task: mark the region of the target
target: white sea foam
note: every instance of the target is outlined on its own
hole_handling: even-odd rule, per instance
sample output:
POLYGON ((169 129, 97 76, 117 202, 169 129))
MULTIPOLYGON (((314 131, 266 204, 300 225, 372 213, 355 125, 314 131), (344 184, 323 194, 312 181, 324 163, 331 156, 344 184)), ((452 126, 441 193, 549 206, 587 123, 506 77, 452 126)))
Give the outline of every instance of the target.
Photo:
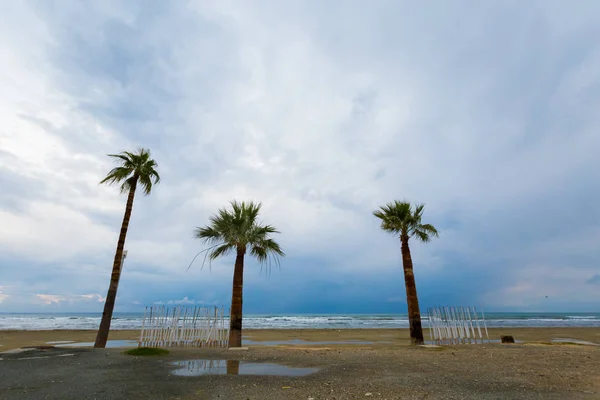
MULTIPOLYGON (((397 315, 248 315, 244 317, 243 327, 253 329, 342 329, 365 328, 408 328, 408 319, 406 315, 397 315)), ((100 321, 100 313, 95 314, 0 314, 0 330, 94 330, 98 328, 100 321)), ((567 315, 543 313, 536 314, 530 313, 485 313, 487 327, 600 327, 600 314, 589 313, 578 315, 567 315)), ((143 313, 116 313, 111 324, 111 329, 119 330, 134 329, 141 329, 143 313)), ((428 327, 427 318, 423 315, 423 326, 428 327)))

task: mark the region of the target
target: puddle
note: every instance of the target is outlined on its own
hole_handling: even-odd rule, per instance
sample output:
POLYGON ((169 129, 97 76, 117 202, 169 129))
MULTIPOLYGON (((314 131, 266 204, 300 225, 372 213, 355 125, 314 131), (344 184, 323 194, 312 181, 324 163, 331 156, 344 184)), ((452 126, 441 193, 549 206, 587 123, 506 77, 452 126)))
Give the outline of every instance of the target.
POLYGON ((42 356, 24 357, 16 359, 17 360, 27 360, 40 359, 58 357, 68 357, 76 355, 74 354, 59 354, 61 355, 47 356, 42 356))
POLYGON ((8 350, 0 353, 1 354, 16 354, 20 353, 35 350, 31 348, 18 348, 16 349, 8 350))
POLYGON ((596 343, 592 342, 579 340, 570 338, 553 338, 552 341, 554 343, 572 343, 576 344, 585 345, 600 346, 600 343, 596 343))
POLYGON ((187 360, 170 363, 179 368, 171 372, 171 374, 181 376, 223 375, 258 375, 281 376, 295 377, 308 375, 318 371, 318 368, 301 368, 269 363, 257 363, 235 360, 187 360))
MULTIPOLYGON (((457 344, 453 344, 454 346, 471 345, 493 344, 502 344, 501 340, 499 339, 486 339, 482 340, 478 338, 476 344, 474 341, 471 343, 457 344)), ((425 340, 424 343, 426 345, 433 345, 446 346, 446 344, 440 344, 436 343, 433 341, 429 340, 425 340)), ((520 340, 515 340, 515 344, 521 343, 525 343, 524 341, 520 340)))
POLYGON ((50 341, 45 343, 48 344, 53 345, 64 344, 75 343, 75 341, 68 340, 70 341, 50 341))
MULTIPOLYGON (((280 341, 263 341, 243 340, 243 345, 271 346, 282 345, 354 345, 370 345, 375 343, 375 342, 363 341, 307 341, 296 339, 280 341)), ((383 341, 379 341, 376 343, 393 343, 391 342, 383 341)))
MULTIPOLYGON (((108 340, 105 348, 111 348, 132 347, 138 347, 138 340, 108 340)), ((63 341, 63 343, 57 344, 56 343, 55 347, 93 347, 94 342, 81 342, 63 341)))

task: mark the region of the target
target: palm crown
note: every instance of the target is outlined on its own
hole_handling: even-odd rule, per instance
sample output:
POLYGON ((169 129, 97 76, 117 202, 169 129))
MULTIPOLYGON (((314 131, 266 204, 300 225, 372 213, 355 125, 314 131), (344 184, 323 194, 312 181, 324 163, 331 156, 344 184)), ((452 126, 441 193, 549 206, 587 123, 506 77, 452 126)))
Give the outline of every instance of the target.
POLYGON ((150 158, 150 151, 142 148, 136 153, 125 151, 118 154, 109 154, 109 156, 115 158, 120 165, 112 169, 109 173, 100 183, 117 184, 121 184, 120 190, 124 193, 136 186, 139 181, 146 195, 150 194, 153 186, 160 181, 160 177, 156 170, 157 164, 154 160, 150 158))
POLYGON ((381 220, 381 228, 393 234, 399 234, 401 238, 407 238, 415 236, 420 240, 424 242, 429 242, 432 236, 437 238, 438 232, 434 226, 429 224, 422 224, 421 220, 424 208, 424 204, 417 204, 414 208, 410 202, 396 201, 388 204, 373 212, 374 216, 381 220))
POLYGON ((231 201, 231 209, 223 208, 210 218, 210 225, 203 227, 198 227, 195 232, 196 237, 211 245, 207 250, 207 255, 210 261, 227 254, 233 250, 241 251, 244 255, 249 249, 251 254, 262 264, 266 264, 270 267, 271 261, 279 262, 279 256, 285 256, 279 244, 269 236, 274 233, 279 233, 273 226, 260 224, 257 220, 261 207, 261 203, 231 201))

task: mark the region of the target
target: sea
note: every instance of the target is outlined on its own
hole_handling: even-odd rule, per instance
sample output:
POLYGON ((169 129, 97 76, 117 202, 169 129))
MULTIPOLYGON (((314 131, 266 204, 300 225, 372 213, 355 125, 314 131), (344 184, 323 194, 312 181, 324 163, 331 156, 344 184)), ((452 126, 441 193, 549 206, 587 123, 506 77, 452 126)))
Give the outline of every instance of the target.
MULTIPOLYGON (((250 329, 343 329, 408 328, 407 314, 291 314, 289 315, 248 315, 244 317, 243 326, 250 329)), ((93 330, 98 328, 100 321, 101 313, 46 313, 42 314, 26 313, 0 313, 0 330, 93 330)), ((543 313, 485 312, 485 319, 487 327, 600 327, 600 313, 543 313)), ((110 329, 121 330, 135 330, 142 328, 143 313, 114 313, 110 329)), ((423 316, 423 326, 428 327, 427 317, 423 316)))

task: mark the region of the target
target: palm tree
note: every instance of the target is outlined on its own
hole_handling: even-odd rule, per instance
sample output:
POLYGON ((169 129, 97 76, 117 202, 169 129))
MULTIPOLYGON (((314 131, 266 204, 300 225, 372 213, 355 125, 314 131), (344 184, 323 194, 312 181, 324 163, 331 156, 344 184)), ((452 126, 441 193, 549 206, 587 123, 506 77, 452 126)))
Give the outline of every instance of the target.
POLYGON ((279 262, 279 257, 286 256, 278 244, 269 236, 274 233, 279 233, 273 226, 260 224, 257 220, 261 207, 261 203, 247 202, 238 202, 234 200, 230 203, 231 209, 223 208, 210 218, 210 225, 203 227, 198 227, 195 231, 195 236, 211 246, 204 251, 210 262, 235 250, 236 256, 234 269, 230 321, 229 347, 241 347, 242 341, 242 318, 244 258, 247 251, 269 269, 272 261, 279 262))
POLYGON ((121 266, 123 259, 123 253, 126 236, 131 215, 136 188, 140 184, 145 195, 150 195, 153 185, 160 181, 160 177, 156 170, 157 164, 150 156, 150 151, 145 149, 139 149, 137 153, 125 152, 107 155, 117 161, 119 165, 111 170, 108 174, 100 183, 113 184, 120 184, 121 193, 128 193, 128 198, 115 254, 110 282, 100 325, 94 346, 96 348, 104 348, 107 342, 121 271, 121 266))
POLYGON ((423 336, 420 313, 412 260, 409 247, 409 239, 414 236, 417 239, 426 243, 430 241, 431 237, 438 237, 438 232, 435 227, 429 224, 422 224, 421 220, 424 208, 424 204, 419 204, 414 207, 408 202, 394 201, 373 212, 374 216, 381 220, 381 229, 395 235, 399 235, 401 246, 406 292, 410 330, 411 345, 417 345, 423 344, 423 336))

